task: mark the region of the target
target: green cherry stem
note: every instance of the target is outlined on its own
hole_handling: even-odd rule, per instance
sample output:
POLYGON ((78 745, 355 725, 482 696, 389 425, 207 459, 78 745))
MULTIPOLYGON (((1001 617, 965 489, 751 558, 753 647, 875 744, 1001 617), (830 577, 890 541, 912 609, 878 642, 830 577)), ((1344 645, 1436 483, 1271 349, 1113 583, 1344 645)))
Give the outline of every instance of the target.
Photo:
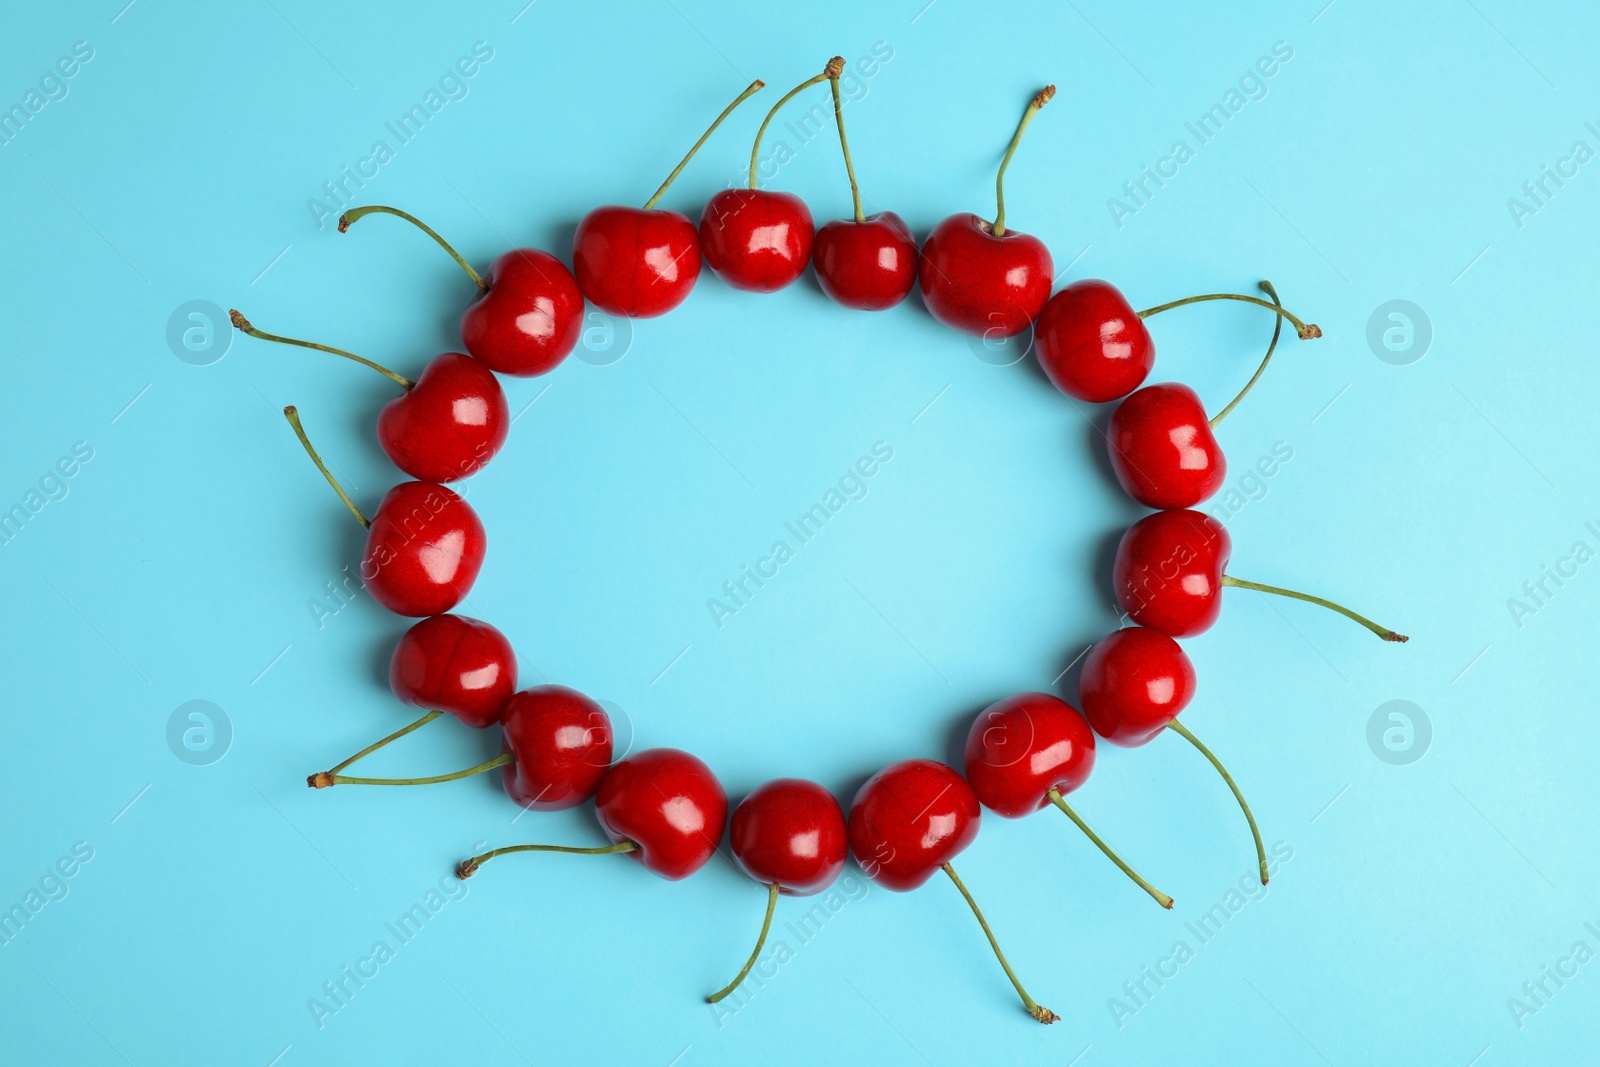
POLYGON ((974 898, 965 886, 950 863, 946 862, 941 867, 965 899, 983 930, 997 959, 1019 995, 1028 1014, 1040 1023, 1049 1024, 1059 1020, 1059 1016, 1035 1002, 1027 992, 1014 973, 974 898))
POLYGON ((272 342, 300 347, 337 355, 356 362, 379 372, 404 389, 409 390, 415 386, 415 382, 376 362, 348 351, 312 342, 269 333, 255 328, 239 310, 230 309, 229 316, 234 327, 249 336, 272 342))
POLYGON ((1158 890, 1142 877, 1120 858, 1067 804, 1058 789, 1052 787, 1047 794, 1048 799, 1080 828, 1079 829, 1125 874, 1165 909, 1172 909, 1174 902, 1172 897, 1158 890))
POLYGON ((349 226, 369 214, 384 213, 399 217, 409 222, 432 238, 467 274, 482 293, 486 293, 489 287, 487 283, 461 255, 433 229, 411 214, 397 208, 381 205, 367 205, 345 211, 338 220, 339 233, 347 232, 349 226))
POLYGON ((837 128, 852 195, 855 221, 860 224, 866 221, 848 144, 842 112, 842 101, 838 73, 842 71, 842 57, 835 57, 834 61, 830 61, 829 68, 833 68, 835 62, 841 63, 839 69, 830 76, 830 86, 837 128))
POLYGON ((1005 210, 1003 190, 1003 178, 1008 165, 1019 144, 1025 130, 1037 112, 1054 97, 1056 90, 1055 85, 1048 85, 1034 97, 1024 112, 1000 165, 996 180, 997 210, 992 230, 993 237, 1003 236, 1005 232, 1005 210))
POLYGON ((741 984, 755 964, 768 935, 779 893, 779 887, 775 882, 768 886, 769 892, 764 919, 758 939, 752 952, 742 968, 730 983, 717 992, 707 997, 707 1003, 712 1004, 718 1003, 729 995, 741 984))
POLYGON ((749 170, 748 187, 753 190, 758 187, 757 171, 759 150, 764 134, 770 123, 787 102, 803 91, 826 80, 835 79, 842 70, 844 62, 842 57, 836 56, 829 60, 822 73, 799 84, 780 99, 769 111, 758 129, 752 149, 749 170))
MULTIPOLYGON (((1272 337, 1263 359, 1255 372, 1243 388, 1227 406, 1209 420, 1209 425, 1214 428, 1236 407, 1251 390, 1264 372, 1274 353, 1281 335, 1281 331, 1284 320, 1280 314, 1274 317, 1274 325, 1272 337)), ((1280 309, 1282 305, 1277 293, 1271 282, 1263 279, 1259 284, 1260 288, 1270 296, 1274 305, 1280 309)))
POLYGON ((652 210, 670 186, 705 142, 723 121, 746 99, 763 88, 765 83, 758 78, 749 85, 733 102, 729 104, 682 159, 656 192, 644 205, 645 210, 652 210))
POLYGON ((428 712, 408 725, 396 731, 356 753, 327 771, 309 777, 308 781, 315 787, 314 779, 323 779, 328 784, 333 784, 333 780, 341 771, 375 751, 416 730, 441 715, 440 711, 435 710, 428 712))
POLYGON ((1320 597, 1284 588, 1240 579, 1224 573, 1221 584, 1306 601, 1332 610, 1358 623, 1385 641, 1404 644, 1410 637, 1386 628, 1359 614, 1339 604, 1320 597))
POLYGON ((1306 340, 1322 337, 1322 331, 1319 325, 1306 323, 1280 306, 1263 299, 1243 294, 1213 293, 1193 296, 1163 304, 1137 312, 1138 317, 1142 320, 1172 309, 1201 302, 1220 300, 1228 300, 1248 303, 1273 311, 1294 325, 1299 339, 1306 340))
POLYGON ((455 869, 456 878, 463 880, 470 878, 485 863, 494 858, 506 854, 522 852, 547 852, 586 855, 603 855, 633 852, 638 847, 633 841, 623 841, 618 843, 602 847, 580 847, 534 844, 527 844, 501 847, 464 860, 455 869))
POLYGON ((469 768, 443 775, 425 777, 392 779, 343 776, 329 772, 319 772, 308 777, 307 781, 308 787, 320 789, 336 785, 411 786, 435 784, 452 781, 476 775, 512 763, 514 756, 510 753, 504 753, 499 756, 469 768))
POLYGON ((1262 885, 1266 885, 1269 877, 1264 849, 1256 822, 1245 798, 1224 766, 1211 751, 1182 724, 1174 718, 1167 726, 1184 738, 1200 752, 1214 767, 1228 786, 1241 808, 1247 820, 1253 839, 1259 865, 1260 880, 1262 885))
POLYGON ((333 476, 311 443, 303 428, 296 407, 292 405, 284 407, 283 412, 305 450, 317 468, 356 519, 364 527, 370 527, 370 521, 357 507, 342 487, 333 476))

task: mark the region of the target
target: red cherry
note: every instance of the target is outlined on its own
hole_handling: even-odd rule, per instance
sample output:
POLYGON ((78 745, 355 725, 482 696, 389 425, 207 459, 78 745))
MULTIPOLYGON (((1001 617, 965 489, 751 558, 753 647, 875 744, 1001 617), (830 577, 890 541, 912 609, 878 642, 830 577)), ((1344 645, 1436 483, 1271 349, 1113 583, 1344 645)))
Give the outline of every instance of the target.
POLYGON ((714 853, 723 836, 728 810, 725 790, 704 762, 687 752, 667 747, 638 752, 614 764, 601 781, 596 798, 596 813, 603 830, 614 843, 632 842, 634 849, 628 853, 654 873, 668 880, 680 880, 700 869, 714 853))
POLYGON ((791 285, 804 271, 812 251, 814 224, 809 210, 800 198, 788 193, 748 189, 727 189, 713 196, 704 209, 699 228, 700 249, 706 264, 732 288, 755 292, 773 292, 791 285))
POLYGON ((1191 388, 1173 382, 1144 387, 1123 400, 1111 417, 1106 434, 1111 467, 1120 484, 1132 498, 1154 509, 1189 508, 1213 496, 1226 479, 1226 461, 1197 394, 1191 388))
POLYGON ((411 481, 398 484, 385 495, 371 521, 359 574, 374 600, 397 615, 422 617, 450 611, 469 593, 481 568, 486 546, 485 530, 473 509, 457 493, 438 483, 411 481))
POLYGON ((1052 295, 1035 323, 1034 352, 1046 376, 1064 394, 1086 402, 1099 403, 1120 399, 1142 384, 1154 364, 1155 346, 1142 320, 1120 292, 1107 282, 1092 279, 1073 282, 1052 295))
POLYGON ((462 340, 468 351, 490 369, 514 376, 541 375, 557 367, 576 346, 583 326, 584 300, 573 274, 554 256, 541 250, 524 248, 508 251, 494 260, 482 278, 485 286, 464 311, 459 322, 462 340))
POLYGON ((917 282, 918 249, 907 224, 894 212, 879 212, 858 220, 844 219, 829 221, 817 231, 813 251, 813 262, 819 286, 826 295, 842 306, 860 310, 885 310, 902 302, 917 282))
POLYGON ((1121 538, 1113 566, 1113 585, 1119 603, 1134 622, 1174 637, 1192 637, 1212 627, 1220 612, 1223 573, 1231 555, 1231 538, 1219 521, 1193 510, 1160 511, 1136 522, 1121 538))
POLYGON ((493 373, 476 359, 459 353, 444 353, 430 362, 409 392, 388 402, 379 414, 377 428, 379 444, 399 469, 422 481, 448 482, 467 477, 481 469, 504 445, 511 421, 504 393, 493 373))
POLYGON ((1167 635, 1140 625, 1114 631, 1095 645, 1084 659, 1078 688, 1085 713, 1096 734, 1123 748, 1144 745, 1164 731, 1192 700, 1196 685, 1196 671, 1178 643, 1167 635))
POLYGON ((609 717, 601 706, 580 692, 554 684, 522 690, 511 697, 502 714, 506 750, 513 759, 501 769, 507 795, 528 810, 559 810, 573 807, 592 798, 611 764, 614 737, 609 717))
POLYGON ((574 273, 583 295, 603 311, 632 318, 653 317, 673 309, 686 299, 700 273, 701 257, 698 236, 691 221, 680 213, 656 209, 656 204, 703 143, 740 103, 764 86, 758 79, 724 110, 642 209, 612 205, 594 209, 581 220, 574 237, 574 273))
POLYGON ((1002 161, 997 179, 997 213, 992 224, 972 214, 952 215, 937 225, 923 246, 917 275, 923 301, 936 320, 955 329, 989 338, 1006 338, 1021 332, 1039 315, 1049 296, 1053 278, 1053 262, 1042 240, 1006 228, 1002 178, 1026 127, 1038 110, 1054 96, 1055 86, 1048 86, 1034 97, 1023 116, 1002 161))
POLYGON ((445 614, 423 619, 407 630, 396 646, 389 665, 389 682, 396 697, 408 705, 450 713, 470 727, 483 729, 501 720, 501 714, 516 688, 517 666, 514 651, 505 636, 490 624, 464 616, 445 614))

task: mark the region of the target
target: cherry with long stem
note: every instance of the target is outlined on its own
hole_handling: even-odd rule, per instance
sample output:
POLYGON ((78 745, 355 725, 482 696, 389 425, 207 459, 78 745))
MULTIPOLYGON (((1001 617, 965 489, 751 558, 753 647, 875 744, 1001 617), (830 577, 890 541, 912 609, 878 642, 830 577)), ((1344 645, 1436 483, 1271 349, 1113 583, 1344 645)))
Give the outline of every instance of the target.
POLYGON ((1186 727, 1175 718, 1169 724, 1169 728, 1176 732, 1190 743, 1212 764, 1232 792, 1245 816, 1252 835, 1259 865, 1260 880, 1262 885, 1266 885, 1269 877, 1265 852, 1257 824, 1246 800, 1229 773, 1217 757, 1186 727))
POLYGON ((339 772, 381 748, 425 725, 441 715, 440 711, 435 710, 427 712, 415 721, 375 742, 326 771, 308 776, 308 784, 315 788, 323 787, 334 784, 339 772))
POLYGON ((1385 641, 1403 644, 1409 640, 1408 636, 1382 626, 1363 616, 1339 604, 1321 597, 1275 586, 1249 581, 1224 574, 1221 579, 1222 585, 1236 587, 1300 600, 1318 605, 1336 612, 1358 623, 1385 641))
MULTIPOLYGON (((788 101, 805 90, 828 80, 836 81, 844 66, 844 59, 840 56, 835 56, 828 61, 822 73, 798 85, 782 97, 768 112, 757 131, 751 153, 748 181, 748 188, 753 190, 758 188, 758 178, 757 174, 759 149, 765 132, 772 120, 788 101)), ((751 89, 747 89, 745 94, 725 111, 723 117, 763 83, 757 82, 751 89)), ((654 198, 645 206, 650 207, 654 202, 654 198)), ((682 163, 678 169, 682 170, 682 163)), ((706 136, 712 131, 708 130, 706 136)), ((715 129, 714 123, 711 130, 715 129)), ((657 198, 661 195, 658 191, 657 198)), ((698 142, 695 148, 699 147, 698 142)), ((687 156, 684 162, 688 161, 687 156)))
MULTIPOLYGON (((750 84, 733 102, 729 104, 700 137, 643 207, 647 210, 653 210, 658 202, 700 148, 717 128, 738 106, 755 93, 765 87, 765 83, 758 78, 750 84)), ((752 189, 754 168, 752 163, 752 189)))
POLYGON ((456 878, 463 880, 470 878, 485 862, 502 855, 521 852, 546 852, 585 855, 603 855, 627 853, 636 850, 638 846, 633 841, 623 841, 608 846, 592 847, 582 847, 536 844, 527 844, 501 847, 469 858, 458 864, 455 870, 456 878))
POLYGON ((984 932, 996 957, 1013 985, 1029 1015, 1040 1023, 1049 1024, 1059 1020, 1059 1016, 1035 1002, 1015 975, 976 901, 958 876, 951 863, 945 862, 942 868, 967 902, 984 932))
MULTIPOLYGON (((1274 327, 1270 343, 1262 360, 1255 372, 1238 394, 1220 411, 1209 419, 1209 425, 1214 428, 1243 400, 1263 374, 1273 356, 1281 335, 1284 318, 1278 314, 1274 319, 1274 327)), ((1270 281, 1264 280, 1259 283, 1260 288, 1270 296, 1274 305, 1281 310, 1282 304, 1274 287, 1270 281)))
POLYGON ((348 210, 341 214, 338 223, 339 233, 347 232, 349 226, 370 214, 379 213, 394 215, 409 222, 433 239, 470 277, 481 293, 488 293, 489 286, 482 276, 437 232, 414 216, 400 209, 383 205, 367 205, 348 210))
POLYGON ((312 445, 302 425, 296 406, 290 405, 283 408, 283 413, 311 460, 358 522, 364 527, 370 527, 370 520, 361 512, 329 470, 320 456, 312 445))
POLYGON ((1135 871, 1091 829, 1088 825, 1066 802, 1058 788, 1052 787, 1046 795, 1050 802, 1071 819, 1086 836, 1126 875, 1164 908, 1169 910, 1173 908, 1174 902, 1171 896, 1157 889, 1135 871))
POLYGON ((1256 297, 1243 294, 1221 293, 1210 293, 1183 298, 1137 312, 1137 316, 1142 320, 1175 308, 1208 301, 1227 300, 1248 303, 1267 309, 1290 322, 1295 328, 1300 339, 1307 340, 1322 337, 1321 326, 1305 322, 1278 304, 1256 297))
POLYGON ((842 62, 839 56, 829 63, 829 69, 833 71, 829 77, 832 100, 838 133, 852 195, 854 218, 856 223, 864 223, 866 219, 846 135, 843 115, 839 76, 842 71, 842 62), (834 69, 834 62, 840 62, 840 68, 834 69))
MULTIPOLYGON (((330 772, 319 772, 307 777, 308 787, 319 789, 339 785, 406 786, 438 784, 477 775, 513 762, 514 756, 508 752, 468 768, 442 775, 406 778, 373 778, 346 776, 330 772)), ((421 723, 413 723, 413 728, 421 723)))
POLYGON ((269 333, 255 328, 245 316, 237 310, 230 309, 229 316, 233 326, 249 336, 272 342, 315 350, 340 356, 368 367, 382 374, 403 389, 410 391, 417 383, 376 362, 345 350, 317 343, 269 333))
POLYGON ((756 963, 769 932, 779 894, 779 887, 777 883, 770 883, 768 887, 768 898, 762 927, 755 945, 748 959, 733 980, 720 990, 706 998, 708 1004, 716 1004, 732 993, 743 981, 756 963))
POLYGON ((1024 132, 1038 111, 1052 99, 1056 93, 1055 85, 1049 85, 1036 94, 1026 109, 1010 142, 997 172, 996 183, 997 210, 992 229, 993 237, 1002 237, 1005 232, 1005 210, 1003 190, 1003 180, 1005 172, 1022 138, 1024 132))

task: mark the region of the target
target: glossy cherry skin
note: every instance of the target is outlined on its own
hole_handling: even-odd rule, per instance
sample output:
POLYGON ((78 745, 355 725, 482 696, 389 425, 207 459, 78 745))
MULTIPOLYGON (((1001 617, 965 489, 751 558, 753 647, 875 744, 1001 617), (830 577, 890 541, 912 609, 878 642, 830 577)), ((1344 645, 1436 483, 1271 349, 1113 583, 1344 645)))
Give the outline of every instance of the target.
POLYGON ((590 212, 581 221, 574 236, 574 269, 579 288, 589 301, 606 312, 636 318, 659 316, 681 304, 695 285, 702 265, 697 231, 688 218, 678 212, 607 205, 590 212))
POLYGON ((817 894, 832 885, 844 867, 848 854, 846 823, 842 809, 832 794, 818 784, 804 779, 785 778, 769 781, 757 787, 734 809, 729 830, 730 845, 736 864, 753 879, 767 885, 776 884, 783 894, 802 896, 817 894))
POLYGON ((699 224, 699 242, 704 263, 732 288, 755 292, 774 292, 790 285, 802 275, 811 256, 814 234, 814 221, 804 202, 793 194, 735 187, 718 193, 707 203, 699 224))
POLYGON ((921 886, 945 863, 953 859, 977 837, 982 810, 971 786, 954 769, 931 759, 910 759, 887 766, 860 787, 851 806, 847 824, 850 849, 869 878, 890 891, 905 892, 921 886))
POLYGON ((468 726, 482 729, 500 721, 501 713, 516 688, 517 664, 511 644, 498 629, 482 621, 463 616, 447 614, 428 617, 413 625, 399 640, 389 663, 389 679, 392 691, 403 703, 451 714, 468 726))
POLYGON ((1144 387, 1123 400, 1110 419, 1107 430, 1108 452, 1113 472, 1126 492, 1141 504, 1158 509, 1189 508, 1213 496, 1225 481, 1227 466, 1198 395, 1189 387, 1171 382, 1144 387))
POLYGON ((813 247, 813 263, 818 284, 826 295, 842 306, 860 310, 884 310, 901 303, 916 284, 919 253, 914 239, 906 223, 893 211, 869 215, 860 223, 851 218, 831 221, 817 231, 813 247))
POLYGON ((995 703, 975 717, 965 742, 964 767, 967 779, 981 804, 1005 818, 1018 818, 1033 813, 1050 803, 1048 795, 1052 787, 1065 796, 1083 784, 1095 766, 1095 736, 1084 716, 1065 701, 1049 694, 1035 692, 1022 694, 995 703))
POLYGON ((377 422, 377 435, 381 448, 402 471, 421 481, 448 482, 469 476, 487 464, 505 443, 510 423, 508 405, 499 382, 488 368, 468 355, 447 352, 430 361, 411 389, 384 405, 377 422))
POLYGON ((552 370, 575 348, 582 330, 585 302, 574 277, 555 256, 537 249, 513 249, 496 258, 483 276, 488 289, 479 293, 463 313, 460 322, 461 338, 469 353, 492 370, 514 376, 535 376, 552 370))
POLYGON ((934 318, 946 326, 975 335, 998 339, 1018 334, 1036 319, 1049 297, 1053 278, 1053 261, 1045 245, 1038 238, 1009 228, 997 239, 991 224, 970 213, 947 217, 934 228, 922 248, 917 276, 923 301, 934 318))
POLYGON ((1221 522, 1193 510, 1161 511, 1139 520, 1123 535, 1116 552, 1113 569, 1113 589, 1118 601, 1134 622, 1176 638, 1195 636, 1211 628, 1220 613, 1223 574, 1231 555, 1231 539, 1221 522))
POLYGON ((1114 744, 1124 747, 1138 747, 1158 736, 1187 706, 1195 693, 1196 673, 1190 660, 1175 640, 1165 634, 1140 625, 1117 630, 1096 644, 1084 659, 1079 686, 1080 697, 1089 723, 1097 734, 1114 744))
POLYGON ((421 617, 447 613, 467 595, 480 571, 486 548, 484 527, 471 507, 451 489, 433 482, 411 481, 398 484, 385 495, 371 520, 359 573, 373 599, 397 615, 421 617))
POLYGON ((593 797, 612 763, 613 733, 608 715, 599 705, 580 692, 561 686, 547 685, 520 691, 511 697, 502 715, 506 751, 512 754, 513 762, 502 767, 503 784, 509 796, 525 808, 535 810, 558 810, 573 807, 593 797))
POLYGON ((611 842, 632 841, 637 847, 627 854, 653 873, 668 880, 681 880, 703 867, 721 843, 729 810, 724 788, 703 761, 686 752, 668 747, 638 752, 616 763, 601 781, 596 798, 596 815, 611 842))
POLYGON ((1155 348, 1147 328, 1121 292, 1105 281, 1090 279, 1068 284, 1050 298, 1035 323, 1034 353, 1048 379, 1064 394, 1086 402, 1103 403, 1124 397, 1142 384, 1155 363, 1155 348))

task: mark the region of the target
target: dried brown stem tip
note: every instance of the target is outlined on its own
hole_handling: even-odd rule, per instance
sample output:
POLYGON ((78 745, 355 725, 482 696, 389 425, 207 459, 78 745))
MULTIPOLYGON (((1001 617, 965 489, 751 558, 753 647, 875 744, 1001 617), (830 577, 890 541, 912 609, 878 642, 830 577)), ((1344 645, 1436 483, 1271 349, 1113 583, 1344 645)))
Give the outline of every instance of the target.
POLYGON ((1314 339, 1322 337, 1323 333, 1319 325, 1312 323, 1306 325, 1303 330, 1298 331, 1299 338, 1302 340, 1314 339))
POLYGON ((469 878, 478 870, 479 865, 476 859, 467 859, 458 864, 455 870, 456 877, 460 880, 464 880, 469 878))
POLYGON ((242 331, 248 331, 254 328, 242 313, 235 309, 230 309, 229 314, 230 320, 233 326, 242 331))
POLYGON ((349 226, 349 222, 344 214, 341 214, 337 223, 337 229, 339 233, 343 233, 347 232, 349 226))
POLYGON ((1032 105, 1035 108, 1041 108, 1051 101, 1056 94, 1056 86, 1052 84, 1047 86, 1038 93, 1033 100, 1032 105))
POLYGON ((1382 636, 1383 640, 1396 643, 1404 643, 1409 641, 1409 636, 1392 631, 1389 631, 1382 636))
POLYGON ((1036 1005, 1029 1013, 1036 1021, 1046 1025, 1058 1022, 1060 1017, 1052 1011, 1040 1005, 1036 1005))
POLYGON ((328 771, 321 771, 307 777, 307 783, 308 787, 318 789, 334 786, 335 784, 334 775, 328 771))
POLYGON ((830 79, 836 79, 842 74, 845 65, 845 61, 842 56, 834 56, 825 65, 823 73, 830 79))

